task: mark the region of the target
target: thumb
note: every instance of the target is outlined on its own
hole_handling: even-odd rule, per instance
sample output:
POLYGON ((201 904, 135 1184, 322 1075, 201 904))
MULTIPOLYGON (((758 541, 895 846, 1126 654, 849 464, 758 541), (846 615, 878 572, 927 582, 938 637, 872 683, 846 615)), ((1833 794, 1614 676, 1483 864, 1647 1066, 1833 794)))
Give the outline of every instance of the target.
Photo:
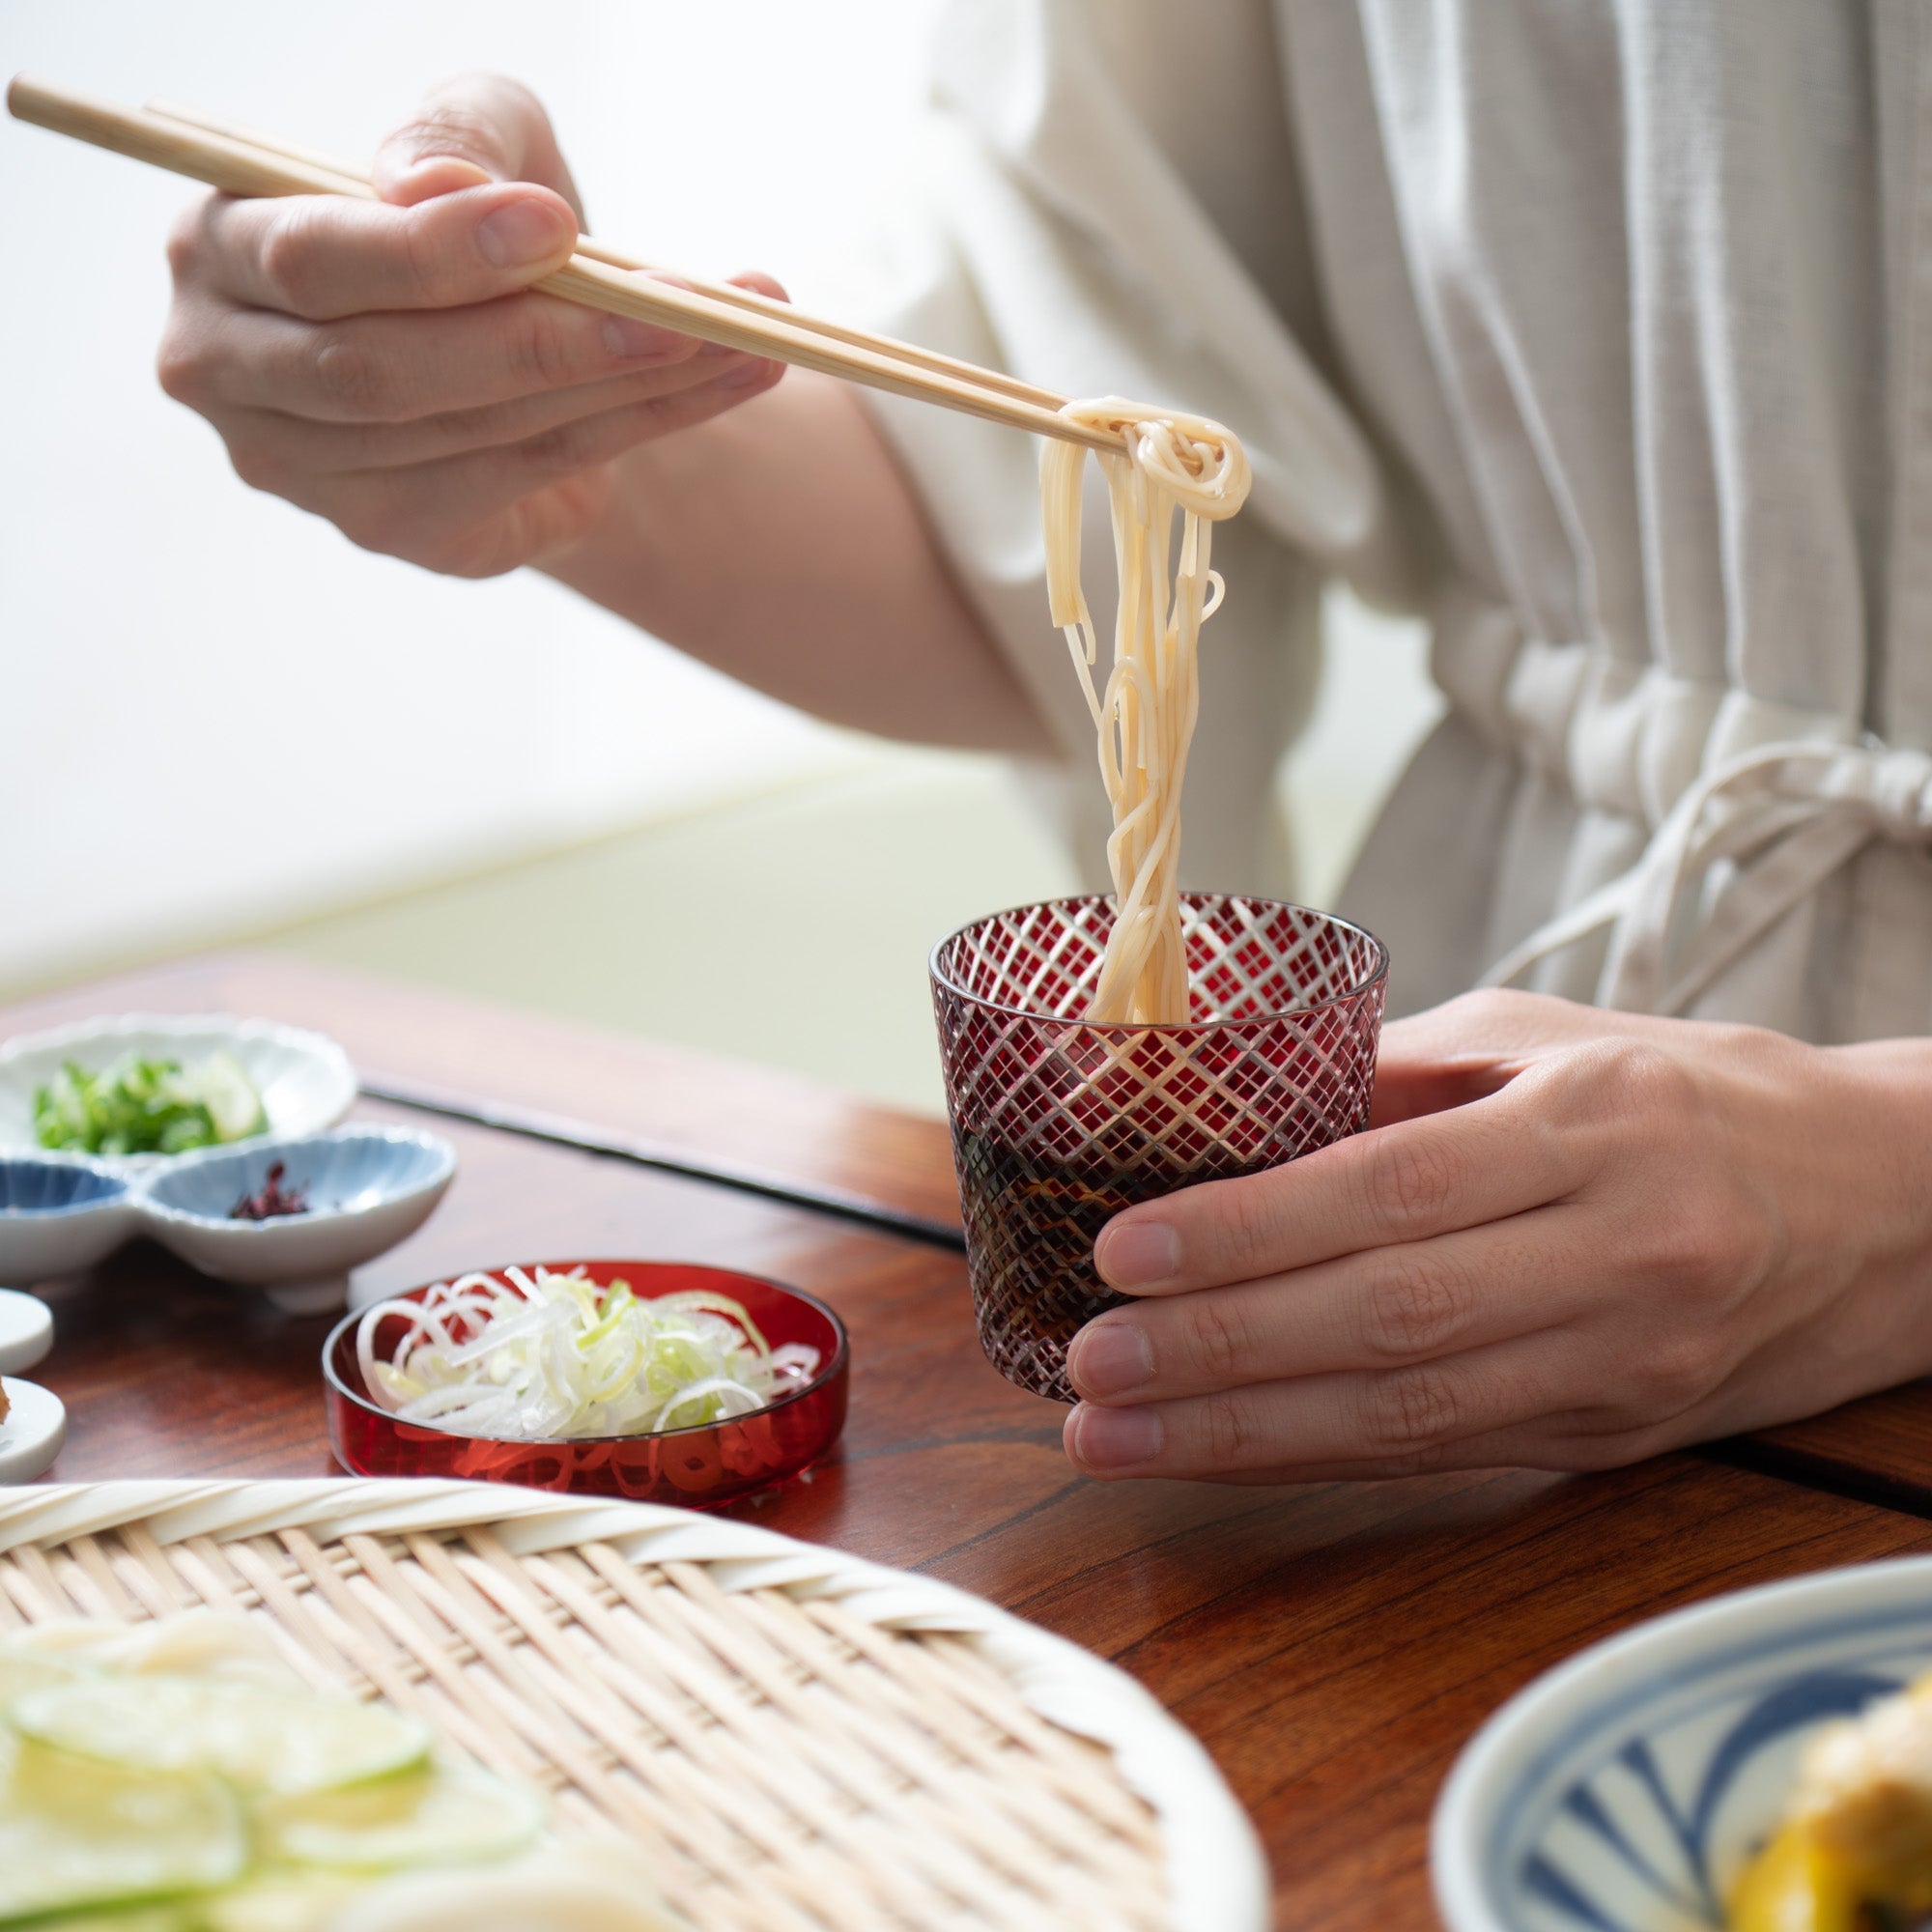
POLYGON ((520 82, 496 74, 466 72, 432 89, 412 117, 387 136, 377 153, 371 175, 379 195, 390 204, 409 206, 461 189, 499 182, 529 182, 551 188, 569 202, 582 230, 584 211, 548 118, 536 97, 520 82))
POLYGON ((1381 1125, 1478 1100, 1496 1092, 1543 1056, 1607 1036, 1651 1037, 1679 1023, 1599 1009, 1555 997, 1511 990, 1484 988, 1385 1026, 1379 1049, 1371 1124, 1381 1125))
POLYGON ((1463 997, 1385 1025, 1379 1040, 1371 1122, 1377 1127, 1463 1105, 1498 1091, 1520 1072, 1540 1044, 1524 1037, 1522 1028, 1493 1009, 1500 1002, 1494 996, 1481 994, 1463 997))

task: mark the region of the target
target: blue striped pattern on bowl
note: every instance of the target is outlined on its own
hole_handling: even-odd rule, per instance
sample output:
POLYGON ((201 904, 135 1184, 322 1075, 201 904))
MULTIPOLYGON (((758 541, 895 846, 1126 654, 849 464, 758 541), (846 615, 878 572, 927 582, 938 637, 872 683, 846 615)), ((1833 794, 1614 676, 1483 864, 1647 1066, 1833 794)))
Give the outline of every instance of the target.
POLYGON ((309 1217, 356 1212, 416 1190, 448 1167, 448 1153, 440 1144, 405 1130, 358 1123, 325 1134, 285 1141, 257 1142, 241 1149, 205 1151, 182 1158, 148 1181, 146 1197, 157 1210, 226 1223, 240 1198, 261 1191, 270 1166, 280 1161, 285 1169, 283 1185, 304 1190, 309 1217))
POLYGON ((1823 1721, 1854 1714, 1932 1668, 1932 1559, 1915 1558, 1814 1576, 1738 1594, 1658 1620, 1578 1655, 1506 1704, 1466 1747, 1438 1804, 1432 1855, 1438 1901, 1453 1932, 1721 1932, 1724 1904, 1745 1863, 1776 1827, 1807 1736, 1823 1721))

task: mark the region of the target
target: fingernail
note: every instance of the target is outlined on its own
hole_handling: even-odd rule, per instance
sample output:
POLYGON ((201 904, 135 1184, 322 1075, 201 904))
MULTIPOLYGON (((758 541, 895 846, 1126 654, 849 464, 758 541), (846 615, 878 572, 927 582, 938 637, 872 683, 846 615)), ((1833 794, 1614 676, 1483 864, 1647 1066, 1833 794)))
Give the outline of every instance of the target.
POLYGON ((767 380, 771 364, 763 358, 753 358, 721 374, 714 381, 719 388, 735 390, 753 387, 767 380))
POLYGON ((654 326, 637 318, 610 314, 603 321, 603 337, 608 353, 617 359, 632 360, 665 355, 673 352, 685 339, 678 332, 654 326))
POLYGON ((1166 1282, 1178 1274, 1180 1262, 1179 1238, 1171 1225, 1156 1221, 1136 1221, 1111 1224, 1101 1234, 1095 1247, 1095 1265, 1108 1285, 1120 1290, 1142 1288, 1166 1282))
POLYGON ((565 239, 564 225, 555 211, 543 202, 518 200, 497 210, 479 223, 476 240, 479 251, 492 266, 504 269, 526 267, 554 254, 565 239))
POLYGON ((1159 1415, 1146 1408, 1096 1408, 1082 1405, 1068 1421, 1068 1447, 1075 1461, 1093 1469, 1125 1468, 1151 1461, 1160 1453, 1164 1442, 1164 1428, 1159 1415))
POLYGON ((1083 1394, 1098 1397, 1115 1395, 1142 1385, 1151 1378, 1154 1367, 1150 1337, 1142 1327, 1127 1321, 1104 1321, 1089 1326, 1073 1339, 1068 1351, 1068 1376, 1083 1394))

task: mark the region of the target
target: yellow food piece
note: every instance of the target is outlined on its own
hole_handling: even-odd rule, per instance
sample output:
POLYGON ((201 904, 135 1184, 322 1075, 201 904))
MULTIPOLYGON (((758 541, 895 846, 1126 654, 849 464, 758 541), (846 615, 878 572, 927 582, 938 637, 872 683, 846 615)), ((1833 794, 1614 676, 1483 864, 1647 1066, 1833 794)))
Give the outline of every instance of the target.
POLYGON ((1860 1893, 1852 1866, 1820 1843, 1805 1824, 1785 1825, 1747 1868, 1733 1895, 1729 1917, 1730 1932, 1856 1932, 1860 1893))
POLYGON ((1824 1725, 1806 1746, 1788 1817, 1811 1822, 1820 1840, 1873 1872, 1932 1875, 1932 1685, 1921 1679, 1904 1691, 1872 1704, 1856 1719, 1824 1725))
POLYGON ((1908 1923, 1932 1911, 1932 1869, 1918 1860, 1890 1865, 1851 1855, 1819 1820, 1800 1818, 1784 1825, 1742 1875, 1732 1898, 1728 1920, 1729 1932, 1861 1932, 1860 1905, 1880 1902, 1894 1908, 1908 1923))
POLYGON ((1858 1932, 1861 1905, 1888 1907, 1911 1924, 1932 1910, 1932 1672, 1900 1692, 1879 1699, 1857 1716, 1821 1725, 1807 1741, 1783 1821, 1776 1834, 1747 1869, 1734 1894, 1730 1921, 1733 1932, 1858 1932))

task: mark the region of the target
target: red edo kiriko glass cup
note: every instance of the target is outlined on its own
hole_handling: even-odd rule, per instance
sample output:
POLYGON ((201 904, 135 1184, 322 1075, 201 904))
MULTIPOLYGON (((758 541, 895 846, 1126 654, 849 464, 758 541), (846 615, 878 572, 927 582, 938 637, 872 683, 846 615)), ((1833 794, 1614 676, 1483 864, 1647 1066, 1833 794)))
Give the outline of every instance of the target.
POLYGON ((1368 932, 1317 910, 1241 895, 1184 895, 1180 911, 1196 1017, 1185 1025, 1090 1024, 1084 1020, 1113 921, 1113 901, 1095 895, 1025 906, 971 923, 935 947, 930 971, 980 1339, 991 1363, 1018 1386, 1069 1404, 1076 1399, 1065 1373, 1067 1343, 1092 1317, 1127 1299, 1105 1289, 1093 1264, 1094 1237, 1121 1208, 1201 1181, 1257 1174, 1356 1132, 1368 1122, 1388 964, 1387 950, 1368 932))

